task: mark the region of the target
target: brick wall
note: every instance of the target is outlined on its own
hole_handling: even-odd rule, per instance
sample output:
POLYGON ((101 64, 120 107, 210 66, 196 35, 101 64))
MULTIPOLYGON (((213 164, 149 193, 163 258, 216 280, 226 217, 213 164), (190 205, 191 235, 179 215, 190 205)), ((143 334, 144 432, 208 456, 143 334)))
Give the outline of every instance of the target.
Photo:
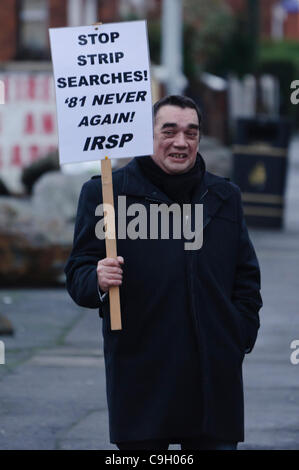
POLYGON ((245 10, 247 6, 247 1, 245 0, 226 0, 226 3, 231 7, 234 12, 238 13, 245 10))
MULTIPOLYGON (((18 39, 18 15, 19 11, 17 7, 18 0, 8 0, 10 1, 0 0, 0 7, 1 11, 0 20, 0 62, 13 61, 17 55, 18 39)), ((49 27, 58 27, 67 25, 66 10, 66 0, 49 0, 49 27)))
POLYGON ((261 3, 260 20, 260 24, 261 36, 265 38, 270 37, 271 37, 272 21, 272 9, 275 4, 277 4, 277 0, 263 0, 261 3))
POLYGON ((0 0, 0 12, 1 10, 0 19, 0 61, 4 62, 11 60, 16 56, 17 42, 17 15, 16 0, 11 0, 8 2, 4 0, 0 0))
POLYGON ((289 14, 285 22, 284 27, 284 32, 285 38, 290 39, 299 39, 299 13, 292 13, 290 14, 289 14))
POLYGON ((63 27, 67 26, 67 0, 49 0, 49 27, 63 27))
MULTIPOLYGON (((17 57, 18 37, 18 17, 19 9, 17 6, 19 0, 0 0, 0 62, 13 61, 17 57)), ((49 10, 49 27, 63 27, 67 26, 67 4, 68 0, 48 0, 49 10)), ((98 0, 98 20, 104 23, 111 22, 119 21, 119 0, 98 0)))
MULTIPOLYGON (((0 16, 0 62, 14 60, 17 52, 17 39, 18 21, 17 0, 0 0, 1 15, 0 16)), ((60 27, 67 26, 67 0, 49 0, 49 27, 60 27)), ((104 22, 111 22, 119 20, 119 0, 98 0, 98 20, 104 22)), ((271 8, 278 0, 264 0, 260 2, 261 8, 261 16, 260 21, 261 33, 264 38, 270 36, 271 30, 271 8)), ((246 11, 248 2, 245 0, 225 0, 230 7, 237 13, 242 11, 246 11)), ((298 24, 296 19, 290 18, 287 23, 286 32, 286 37, 298 37, 298 24)), ((160 0, 156 0, 152 3, 160 6, 160 0)))
POLYGON ((117 22, 119 19, 119 0, 101 0, 99 1, 98 14, 98 19, 99 21, 104 23, 111 22, 117 22))

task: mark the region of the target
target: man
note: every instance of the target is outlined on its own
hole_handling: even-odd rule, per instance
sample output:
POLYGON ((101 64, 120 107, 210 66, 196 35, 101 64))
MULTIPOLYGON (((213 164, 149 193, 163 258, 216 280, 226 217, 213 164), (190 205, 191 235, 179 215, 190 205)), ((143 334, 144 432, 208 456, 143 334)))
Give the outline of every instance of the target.
POLYGON ((125 167, 114 172, 115 213, 118 213, 119 196, 126 196, 127 207, 137 203, 142 205, 148 215, 152 205, 175 204, 182 208, 191 203, 191 217, 182 223, 190 223, 195 232, 203 229, 203 244, 196 249, 186 249, 185 237, 136 237, 117 240, 118 259, 106 259, 104 242, 95 236, 95 208, 101 201, 101 178, 93 178, 83 186, 79 201, 73 249, 66 268, 68 290, 75 302, 85 307, 99 308, 103 323, 103 330, 110 431, 111 442, 116 443, 119 449, 167 449, 170 443, 180 443, 182 449, 236 449, 238 442, 244 440, 242 368, 243 355, 252 351, 259 326, 258 312, 261 306, 259 266, 244 222, 240 191, 236 185, 206 171, 204 161, 198 152, 201 126, 201 114, 192 99, 180 96, 167 96, 154 105, 154 155, 135 158, 125 167), (109 301, 106 293, 111 286, 119 286, 123 330, 110 331, 109 301), (203 204, 203 224, 197 222, 195 208, 203 204))

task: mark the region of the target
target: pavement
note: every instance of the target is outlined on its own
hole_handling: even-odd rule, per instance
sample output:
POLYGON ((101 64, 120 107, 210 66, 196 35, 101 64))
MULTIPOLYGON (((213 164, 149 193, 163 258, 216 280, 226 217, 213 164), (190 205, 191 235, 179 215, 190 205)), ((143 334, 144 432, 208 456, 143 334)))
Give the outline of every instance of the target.
MULTIPOLYGON (((5 364, 0 364, 0 449, 33 449, 37 450, 54 449, 87 449, 116 450, 115 446, 109 442, 108 420, 101 322, 96 310, 86 309, 76 306, 63 288, 53 289, 0 289, 0 311, 13 323, 15 330, 14 336, 0 336, 5 346, 5 364)), ((240 449, 299 449, 299 366, 291 363, 291 342, 299 338, 299 306, 298 297, 299 283, 299 135, 291 143, 287 196, 287 205, 284 230, 249 230, 261 265, 264 306, 260 312, 261 326, 255 349, 245 358, 243 370, 245 402, 245 442, 238 445, 240 449)), ((169 449, 180 449, 173 444, 169 449)))

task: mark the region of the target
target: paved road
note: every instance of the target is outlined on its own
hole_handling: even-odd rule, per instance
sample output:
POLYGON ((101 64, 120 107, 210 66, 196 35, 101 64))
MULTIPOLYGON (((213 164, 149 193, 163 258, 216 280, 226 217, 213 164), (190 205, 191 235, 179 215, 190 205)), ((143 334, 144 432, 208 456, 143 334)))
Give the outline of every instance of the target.
MULTIPOLYGON (((35 290, 0 290, 0 309, 14 324, 16 332, 14 337, 3 337, 6 349, 6 365, 0 365, 0 449, 116 449, 109 441, 102 342, 100 333, 101 323, 96 311, 76 307, 63 289, 35 290)), ((299 449, 299 365, 292 365, 290 361, 290 343, 295 339, 299 339, 299 306, 298 297, 299 283, 299 153, 299 139, 294 139, 292 146, 287 198, 286 227, 285 231, 272 231, 256 230, 250 232, 261 264, 264 306, 261 312, 262 325, 254 351, 246 357, 244 364, 246 441, 240 445, 239 449, 299 449)))

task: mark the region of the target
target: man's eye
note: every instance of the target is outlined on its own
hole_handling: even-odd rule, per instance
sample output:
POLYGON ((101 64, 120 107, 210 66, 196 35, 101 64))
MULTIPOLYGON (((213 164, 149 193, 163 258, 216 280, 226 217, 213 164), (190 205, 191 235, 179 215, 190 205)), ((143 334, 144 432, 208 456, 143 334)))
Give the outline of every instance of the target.
POLYGON ((195 138, 197 137, 197 133, 195 132, 188 132, 187 135, 188 137, 195 138))
POLYGON ((163 131, 163 134, 167 136, 171 136, 174 135, 174 131, 170 130, 166 131, 163 131))

